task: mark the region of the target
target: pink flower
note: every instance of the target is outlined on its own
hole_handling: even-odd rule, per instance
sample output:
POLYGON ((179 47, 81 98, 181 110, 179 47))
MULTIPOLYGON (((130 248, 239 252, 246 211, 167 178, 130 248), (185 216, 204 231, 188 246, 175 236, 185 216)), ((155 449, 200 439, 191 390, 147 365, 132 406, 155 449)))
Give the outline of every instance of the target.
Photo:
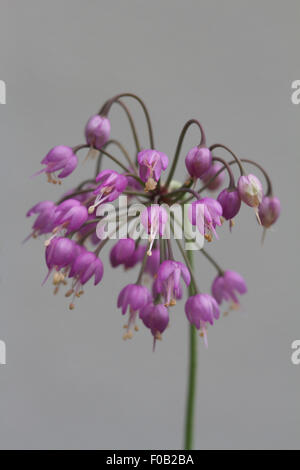
POLYGON ((134 326, 137 331, 135 324, 137 315, 142 308, 150 301, 151 295, 148 289, 144 286, 133 284, 129 284, 122 289, 119 295, 117 304, 118 308, 122 308, 122 313, 124 316, 129 306, 129 321, 127 327, 127 332, 123 338, 127 339, 132 337, 132 327, 134 326))
POLYGON ((106 144, 109 139, 111 128, 109 119, 103 116, 97 115, 93 115, 89 120, 86 125, 85 130, 85 134, 87 143, 91 146, 99 150, 106 144))
POLYGON ((221 226, 222 207, 219 202, 211 198, 204 198, 199 200, 195 201, 190 205, 188 214, 192 225, 196 225, 200 233, 205 237, 207 241, 211 241, 214 234, 218 238, 215 228, 217 226, 221 226))
POLYGON ((155 282, 155 288, 157 292, 163 294, 165 299, 165 305, 167 306, 176 304, 176 300, 177 296, 180 292, 180 282, 181 276, 187 286, 189 285, 191 280, 190 273, 188 269, 183 263, 171 260, 165 260, 160 266, 157 274, 157 278, 155 282))
POLYGON ((162 170, 166 169, 168 165, 168 157, 163 153, 155 150, 148 149, 140 151, 138 155, 139 170, 140 178, 146 183, 145 190, 152 190, 156 188, 157 182, 160 178, 162 170))
POLYGON ((238 273, 234 271, 226 270, 223 275, 217 276, 213 282, 212 287, 212 294, 218 303, 221 304, 223 300, 227 301, 231 300, 234 304, 238 306, 239 302, 235 292, 237 292, 240 294, 245 294, 247 291, 247 287, 245 282, 242 276, 238 273))
POLYGON ((201 330, 201 333, 204 337, 205 345, 208 345, 207 341, 207 337, 206 328, 207 323, 213 325, 214 321, 219 318, 220 314, 219 306, 214 298, 208 294, 197 294, 188 298, 185 305, 185 312, 188 319, 196 328, 201 330))
POLYGON ((44 173, 48 174, 48 181, 54 183, 60 182, 56 179, 56 173, 59 172, 57 178, 65 178, 73 172, 77 166, 78 160, 72 148, 67 146, 60 145, 52 148, 44 158, 41 162, 46 167, 35 174, 36 175, 44 173))

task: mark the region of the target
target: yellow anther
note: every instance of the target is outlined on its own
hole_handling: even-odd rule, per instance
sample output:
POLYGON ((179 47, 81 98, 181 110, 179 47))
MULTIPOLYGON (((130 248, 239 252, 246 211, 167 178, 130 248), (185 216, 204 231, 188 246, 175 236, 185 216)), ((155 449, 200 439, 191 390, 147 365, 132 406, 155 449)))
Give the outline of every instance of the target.
POLYGON ((72 310, 75 308, 75 305, 72 303, 69 304, 69 309, 72 310))
POLYGON ((93 205, 89 207, 88 210, 88 214, 92 214, 94 212, 95 208, 95 206, 93 205))

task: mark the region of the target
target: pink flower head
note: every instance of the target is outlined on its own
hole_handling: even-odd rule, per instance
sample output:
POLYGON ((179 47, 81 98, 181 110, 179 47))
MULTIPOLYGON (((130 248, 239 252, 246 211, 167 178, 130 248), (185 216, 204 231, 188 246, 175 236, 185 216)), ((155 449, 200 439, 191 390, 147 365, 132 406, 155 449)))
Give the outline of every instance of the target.
POLYGON ((222 207, 220 203, 214 199, 210 198, 204 198, 199 200, 195 201, 189 206, 189 210, 188 215, 192 225, 196 225, 200 233, 205 237, 207 241, 211 241, 214 233, 217 239, 218 236, 215 230, 215 226, 221 226, 222 207))
POLYGON ((142 224, 146 230, 149 235, 149 239, 150 245, 148 251, 148 255, 151 256, 152 252, 152 248, 154 241, 158 234, 161 238, 164 233, 166 224, 168 220, 168 214, 165 209, 161 206, 157 204, 153 204, 146 208, 141 214, 140 219, 142 224))
POLYGON ((131 338, 132 336, 132 332, 131 328, 135 325, 137 315, 142 308, 150 301, 151 295, 148 289, 144 286, 133 284, 129 284, 122 289, 119 295, 117 304, 118 308, 122 308, 122 313, 124 316, 129 306, 129 321, 127 327, 127 332, 124 336, 124 339, 131 338))
MULTIPOLYGON (((214 177, 219 171, 224 166, 217 162, 212 164, 208 170, 203 174, 202 173, 201 179, 204 183, 208 183, 210 179, 214 177)), ((224 177, 224 172, 220 172, 215 178, 208 186, 207 188, 212 191, 216 190, 217 189, 223 184, 225 176, 224 177)))
POLYGON ((98 205, 104 202, 111 202, 117 199, 120 195, 125 189, 128 183, 127 177, 113 170, 107 170, 100 171, 95 181, 101 184, 94 190, 93 194, 97 195, 93 205, 89 207, 89 213, 92 213, 98 205))
POLYGON ((57 183, 59 181, 55 178, 56 172, 60 171, 57 177, 60 178, 65 178, 74 171, 77 166, 78 162, 77 157, 72 148, 67 146, 60 145, 52 148, 44 158, 41 162, 46 167, 39 171, 35 175, 43 173, 46 173, 48 177, 48 181, 53 183, 57 183))
POLYGON ((232 301, 234 304, 234 306, 239 306, 239 302, 236 293, 243 294, 247 293, 247 287, 245 281, 242 276, 238 273, 234 271, 226 270, 223 275, 217 276, 213 282, 212 287, 212 294, 218 303, 221 304, 223 300, 228 301, 232 301))
POLYGON ((219 306, 214 298, 208 294, 197 294, 188 298, 185 305, 185 312, 188 319, 196 328, 201 330, 201 335, 204 336, 205 345, 208 345, 207 341, 207 337, 206 328, 207 323, 213 325, 214 321, 219 318, 220 314, 219 306))
POLYGON ((221 205, 222 207, 222 215, 226 220, 230 220, 234 218, 238 213, 240 209, 241 203, 241 201, 239 193, 237 189, 230 189, 226 188, 218 195, 217 200, 221 205))
POLYGON ((265 196, 267 197, 263 197, 262 201, 259 207, 259 216, 263 227, 268 228, 276 222, 279 217, 280 213, 280 202, 278 198, 276 197, 269 197, 265 196))
POLYGON ((43 201, 38 203, 29 210, 26 215, 28 217, 38 214, 38 215, 32 227, 32 233, 24 240, 28 240, 31 237, 35 238, 40 235, 44 234, 49 233, 53 230, 54 226, 56 205, 51 201, 43 201))
POLYGON ((168 165, 168 157, 164 153, 154 150, 150 149, 146 149, 139 152, 137 158, 138 158, 140 179, 146 183, 145 190, 152 190, 156 188, 156 183, 160 178, 162 170, 166 169, 168 165))
POLYGON ((111 127, 109 119, 103 116, 97 115, 93 115, 89 120, 86 125, 85 130, 85 135, 87 143, 91 146, 99 150, 106 144, 109 139, 111 127))
POLYGON ((263 196, 263 190, 262 185, 259 179, 253 174, 250 174, 246 176, 240 176, 238 183, 238 189, 241 200, 251 207, 257 208, 260 204, 262 200, 263 196))
POLYGON ((155 347, 155 343, 157 339, 161 339, 161 335, 167 327, 169 322, 169 316, 168 309, 162 304, 155 304, 151 302, 146 305, 146 306, 142 308, 139 315, 143 322, 146 327, 149 328, 154 338, 153 351, 155 347))
POLYGON ((121 264, 126 263, 126 262, 133 254, 135 250, 135 243, 133 239, 129 238, 123 238, 125 239, 121 239, 115 244, 110 253, 110 261, 112 266, 115 267, 119 266, 121 264))
POLYGON ((194 178, 199 178, 203 176, 209 169, 212 163, 212 156, 211 152, 208 147, 200 146, 196 146, 191 149, 188 153, 185 160, 186 167, 190 175, 194 178))
POLYGON ((190 273, 187 267, 183 263, 171 260, 165 260, 160 266, 157 274, 157 278, 155 282, 155 288, 157 292, 163 294, 165 299, 165 306, 175 305, 177 296, 180 292, 180 281, 182 277, 186 285, 189 285, 191 280, 190 273))

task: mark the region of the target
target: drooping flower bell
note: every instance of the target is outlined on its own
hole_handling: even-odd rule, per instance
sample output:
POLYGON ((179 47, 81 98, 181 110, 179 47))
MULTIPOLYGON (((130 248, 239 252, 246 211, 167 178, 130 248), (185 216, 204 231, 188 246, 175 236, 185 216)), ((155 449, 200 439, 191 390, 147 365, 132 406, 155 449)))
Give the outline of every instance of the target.
POLYGON ((59 178, 64 178, 71 174, 75 169, 77 167, 78 161, 77 157, 72 148, 67 146, 60 145, 53 147, 43 159, 41 162, 46 167, 34 174, 34 176, 42 173, 46 173, 49 182, 55 184, 60 183, 59 178), (58 175, 55 174, 59 171, 58 175))
POLYGON ((210 184, 206 187, 211 191, 215 191, 216 190, 223 184, 225 176, 223 172, 220 172, 218 175, 217 174, 223 167, 224 166, 217 162, 212 164, 208 170, 201 176, 201 179, 206 185, 216 174, 217 175, 210 184))
POLYGON ((166 169, 169 161, 167 155, 161 152, 155 150, 149 149, 145 149, 138 153, 137 157, 139 166, 139 173, 140 177, 145 183, 145 190, 147 191, 154 190, 161 175, 162 170, 166 169))
POLYGON ((111 127, 109 119, 103 116, 99 115, 93 115, 88 121, 85 128, 85 135, 87 143, 92 147, 99 150, 108 142, 110 135, 111 127))
POLYGON ((155 348, 155 344, 157 339, 161 339, 161 335, 167 327, 169 323, 169 313, 167 308, 162 304, 155 304, 151 302, 146 305, 146 306, 142 308, 139 315, 143 322, 146 327, 149 328, 153 336, 154 341, 153 342, 153 351, 155 348))
POLYGON ((160 249, 158 248, 156 248, 152 250, 152 255, 148 257, 146 262, 145 271, 147 273, 151 276, 153 277, 156 276, 157 273, 160 265, 160 249))
POLYGON ((54 226, 55 216, 55 212, 57 207, 53 201, 42 201, 33 206, 26 214, 27 217, 38 214, 38 215, 32 227, 32 231, 29 236, 24 240, 26 241, 31 237, 36 238, 40 235, 49 233, 53 230, 54 226))
POLYGON ((241 199, 237 188, 226 188, 217 196, 217 201, 221 204, 222 208, 222 215, 225 219, 230 221, 230 228, 233 224, 233 219, 238 213, 240 209, 241 205, 241 199))
POLYGON ((191 149, 186 156, 185 161, 186 167, 191 177, 196 178, 200 178, 208 171, 212 164, 212 156, 211 152, 208 147, 202 146, 196 146, 191 149))
POLYGON ((70 310, 74 310, 74 301, 75 297, 80 297, 83 293, 82 286, 88 282, 94 275, 94 285, 99 284, 102 279, 104 270, 102 260, 94 253, 89 251, 84 247, 77 245, 77 249, 76 254, 73 258, 72 262, 70 266, 69 274, 69 278, 73 278, 72 286, 65 295, 68 297, 73 296, 71 303, 69 305, 70 310))
POLYGON ((134 252, 135 248, 135 242, 133 239, 129 238, 119 239, 118 241, 113 247, 110 253, 110 260, 112 267, 116 267, 124 263, 129 259, 130 259, 134 252))
MULTIPOLYGON (((77 253, 77 246, 75 242, 67 238, 61 237, 57 237, 50 240, 46 247, 45 254, 46 263, 48 268, 48 273, 45 279, 44 278, 43 284, 45 283, 53 269, 59 271, 63 268, 69 267, 73 261, 77 253)), ((65 276, 63 273, 59 278, 59 282, 63 280, 65 276)))
POLYGON ((234 302, 229 309, 235 309, 239 307, 239 301, 236 292, 240 294, 245 294, 247 291, 247 287, 245 281, 242 276, 238 273, 230 270, 226 270, 222 275, 218 275, 214 280, 212 286, 212 295, 220 305, 223 300, 234 302))
POLYGON ((56 216, 54 224, 55 226, 54 231, 56 234, 59 230, 66 229, 66 235, 73 231, 79 230, 83 224, 87 221, 88 217, 88 211, 86 207, 82 205, 77 199, 68 199, 57 206, 56 210, 55 212, 56 216))
POLYGON ((263 196, 263 190, 262 185, 259 179, 253 174, 246 175, 248 176, 243 175, 239 177, 238 184, 238 189, 241 200, 251 207, 257 208, 260 204, 262 200, 263 196))
POLYGON ((208 346, 207 340, 207 336, 206 327, 207 323, 213 325, 214 321, 220 317, 220 312, 218 304, 212 296, 208 294, 197 294, 188 298, 185 305, 185 312, 188 319, 197 329, 201 331, 201 336, 204 336, 205 345, 208 346))
POLYGON ((157 292, 164 295, 165 302, 165 306, 171 306, 176 304, 176 299, 179 294, 180 296, 180 284, 181 276, 187 286, 190 284, 191 278, 190 273, 187 267, 182 263, 177 261, 169 260, 165 260, 160 266, 158 271, 157 276, 155 283, 155 288, 157 292))
POLYGON ((135 324, 137 316, 140 311, 146 304, 150 302, 151 295, 148 289, 144 286, 139 285, 135 284, 129 284, 122 289, 119 295, 117 304, 118 308, 122 308, 122 314, 125 315, 129 306, 129 318, 128 325, 126 325, 127 331, 123 337, 125 339, 129 339, 133 337, 132 326, 137 332, 138 328, 135 324))
POLYGON ((215 228, 217 226, 221 226, 222 207, 220 203, 214 199, 210 198, 202 198, 204 199, 197 200, 190 204, 188 214, 190 222, 197 227, 200 233, 204 236, 207 241, 211 242, 214 234, 218 238, 215 228))
POLYGON ((261 221, 261 225, 266 228, 268 228, 276 222, 279 217, 280 213, 280 202, 278 198, 276 197, 270 197, 264 196, 266 197, 263 197, 262 201, 259 207, 259 216, 261 221))
POLYGON ((102 170, 96 178, 96 182, 101 184, 92 192, 97 196, 94 202, 88 209, 89 214, 93 213, 96 207, 100 204, 107 202, 111 202, 117 199, 120 195, 125 189, 128 183, 127 177, 113 170, 102 170))
POLYGON ((149 236, 149 248, 147 253, 150 257, 152 254, 152 247, 156 237, 159 234, 160 237, 162 237, 164 233, 167 221, 168 221, 168 214, 166 210, 161 206, 157 204, 153 204, 146 208, 141 214, 140 219, 142 224, 145 228, 149 236))
POLYGON ((147 247, 143 245, 138 245, 133 252, 130 257, 127 258, 124 262, 124 267, 125 269, 129 269, 134 267, 140 262, 143 260, 147 247))

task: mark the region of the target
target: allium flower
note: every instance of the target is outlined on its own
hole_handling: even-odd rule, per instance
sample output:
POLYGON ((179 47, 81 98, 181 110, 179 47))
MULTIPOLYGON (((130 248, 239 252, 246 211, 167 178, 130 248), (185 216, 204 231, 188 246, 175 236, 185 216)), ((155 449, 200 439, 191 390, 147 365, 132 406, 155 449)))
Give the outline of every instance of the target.
POLYGON ((139 152, 138 157, 139 170, 140 178, 146 183, 145 188, 147 191, 156 189, 157 182, 160 178, 162 170, 166 169, 168 165, 168 157, 163 153, 155 150, 147 149, 139 152))
POLYGON ((160 266, 160 252, 159 248, 156 248, 152 250, 152 255, 147 258, 145 269, 145 272, 149 274, 153 277, 157 274, 159 266, 160 266))
POLYGON ((166 224, 168 220, 168 214, 165 209, 157 204, 155 205, 153 204, 145 209, 141 214, 141 222, 149 235, 149 243, 150 243, 148 251, 148 255, 151 256, 152 252, 152 247, 156 237, 159 233, 160 237, 162 237, 164 233, 166 224))
POLYGON ((279 217, 280 213, 280 202, 278 198, 276 197, 269 197, 265 196, 267 197, 263 197, 262 201, 259 207, 259 215, 261 223, 263 227, 268 228, 276 222, 279 217))
POLYGON ((160 266, 158 271, 156 280, 155 285, 157 292, 163 294, 165 299, 165 306, 175 305, 177 296, 180 292, 180 282, 181 276, 187 286, 189 285, 191 280, 190 273, 188 269, 183 263, 171 260, 165 260, 160 266))
POLYGON ((263 190, 262 185, 258 178, 254 174, 250 174, 246 176, 240 176, 238 183, 238 189, 240 197, 248 206, 256 208, 260 205, 263 197, 263 190))
POLYGON ((85 130, 85 135, 87 143, 91 146, 99 150, 108 142, 110 135, 111 127, 109 119, 103 116, 97 115, 93 115, 89 120, 86 125, 85 130))
POLYGON ((231 301, 234 303, 233 307, 239 307, 239 301, 236 292, 240 294, 245 294, 247 291, 247 287, 245 281, 242 276, 238 273, 234 271, 226 270, 223 275, 218 275, 214 280, 212 286, 212 294, 218 303, 221 304, 223 300, 227 301, 231 301))
POLYGON ((207 241, 211 241, 214 234, 218 238, 215 228, 217 225, 220 226, 222 225, 221 219, 222 213, 222 207, 220 203, 214 199, 210 198, 204 198, 193 202, 189 207, 189 219, 193 225, 197 226, 200 233, 204 236, 207 241))
POLYGON ((199 178, 203 176, 209 169, 212 163, 212 155, 210 150, 206 147, 202 146, 194 147, 188 152, 185 161, 186 167, 190 175, 195 178, 199 178))
POLYGON ((110 261, 112 266, 115 267, 119 266, 121 264, 126 263, 127 260, 130 259, 133 254, 135 250, 135 242, 133 239, 129 238, 123 238, 125 239, 121 239, 115 244, 110 253, 110 261))
POLYGON ((89 213, 92 213, 99 204, 106 202, 111 202, 117 199, 120 195, 125 189, 128 183, 127 177, 113 170, 103 170, 97 175, 96 182, 101 184, 94 190, 93 194, 97 195, 93 205, 89 207, 89 213))
POLYGON ((74 199, 68 199, 57 206, 55 213, 56 217, 54 223, 55 226, 54 231, 56 232, 61 229, 66 229, 66 235, 73 231, 80 229, 83 224, 87 221, 88 217, 88 211, 86 207, 82 205, 78 200, 74 199))
POLYGON ((222 216, 227 220, 232 220, 238 213, 240 209, 241 205, 241 199, 238 191, 236 188, 230 189, 232 188, 228 188, 226 189, 225 189, 218 195, 217 200, 221 205, 222 207, 222 216))
POLYGON ((146 327, 149 328, 154 338, 153 351, 155 347, 155 343, 157 339, 161 339, 161 335, 167 327, 169 322, 169 316, 168 309, 162 304, 155 304, 151 302, 146 305, 146 306, 142 308, 139 315, 143 322, 146 327))
POLYGON ((122 313, 124 316, 129 306, 129 321, 126 327, 127 331, 123 338, 126 339, 132 338, 133 333, 132 331, 132 327, 134 327, 136 331, 138 329, 135 324, 137 315, 140 311, 151 299, 151 295, 148 289, 144 286, 139 285, 135 284, 129 284, 122 289, 119 295, 117 304, 118 308, 122 308, 122 313))
MULTIPOLYGON (((70 266, 73 260, 77 253, 77 246, 75 242, 67 238, 61 237, 57 237, 49 241, 49 243, 46 247, 45 254, 46 263, 48 268, 48 273, 46 277, 43 282, 43 284, 46 282, 49 276, 53 269, 59 271, 63 268, 70 266)), ((63 280, 65 276, 62 273, 62 277, 59 278, 59 281, 63 280)))
POLYGON ((143 245, 138 245, 140 246, 137 246, 131 256, 126 259, 124 263, 124 265, 125 269, 129 269, 135 267, 138 263, 142 261, 145 255, 145 253, 147 249, 147 247, 143 245))
POLYGON ((38 215, 32 227, 32 233, 24 240, 26 241, 31 237, 35 238, 43 234, 49 233, 53 230, 54 226, 55 217, 55 213, 57 206, 51 201, 42 201, 33 206, 26 214, 27 217, 38 214, 38 215))
POLYGON ((48 181, 55 184, 59 182, 59 178, 65 178, 73 172, 77 166, 78 160, 72 148, 67 146, 60 145, 52 148, 44 158, 41 162, 46 167, 39 171, 35 175, 46 173, 48 178, 48 181), (57 172, 59 172, 57 176, 56 175, 57 172))
POLYGON ((213 297, 208 294, 197 294, 188 298, 185 305, 185 312, 188 319, 196 328, 201 330, 201 335, 204 336, 205 345, 207 346, 207 338, 206 327, 207 323, 213 325, 214 321, 220 317, 220 312, 219 307, 216 301, 213 297))
MULTIPOLYGON (((208 170, 201 176, 201 180, 206 184, 208 183, 210 179, 214 177, 223 167, 220 163, 217 162, 212 164, 208 170)), ((220 172, 208 186, 207 188, 212 191, 213 191, 217 189, 223 184, 224 180, 225 177, 223 172, 220 172)))

